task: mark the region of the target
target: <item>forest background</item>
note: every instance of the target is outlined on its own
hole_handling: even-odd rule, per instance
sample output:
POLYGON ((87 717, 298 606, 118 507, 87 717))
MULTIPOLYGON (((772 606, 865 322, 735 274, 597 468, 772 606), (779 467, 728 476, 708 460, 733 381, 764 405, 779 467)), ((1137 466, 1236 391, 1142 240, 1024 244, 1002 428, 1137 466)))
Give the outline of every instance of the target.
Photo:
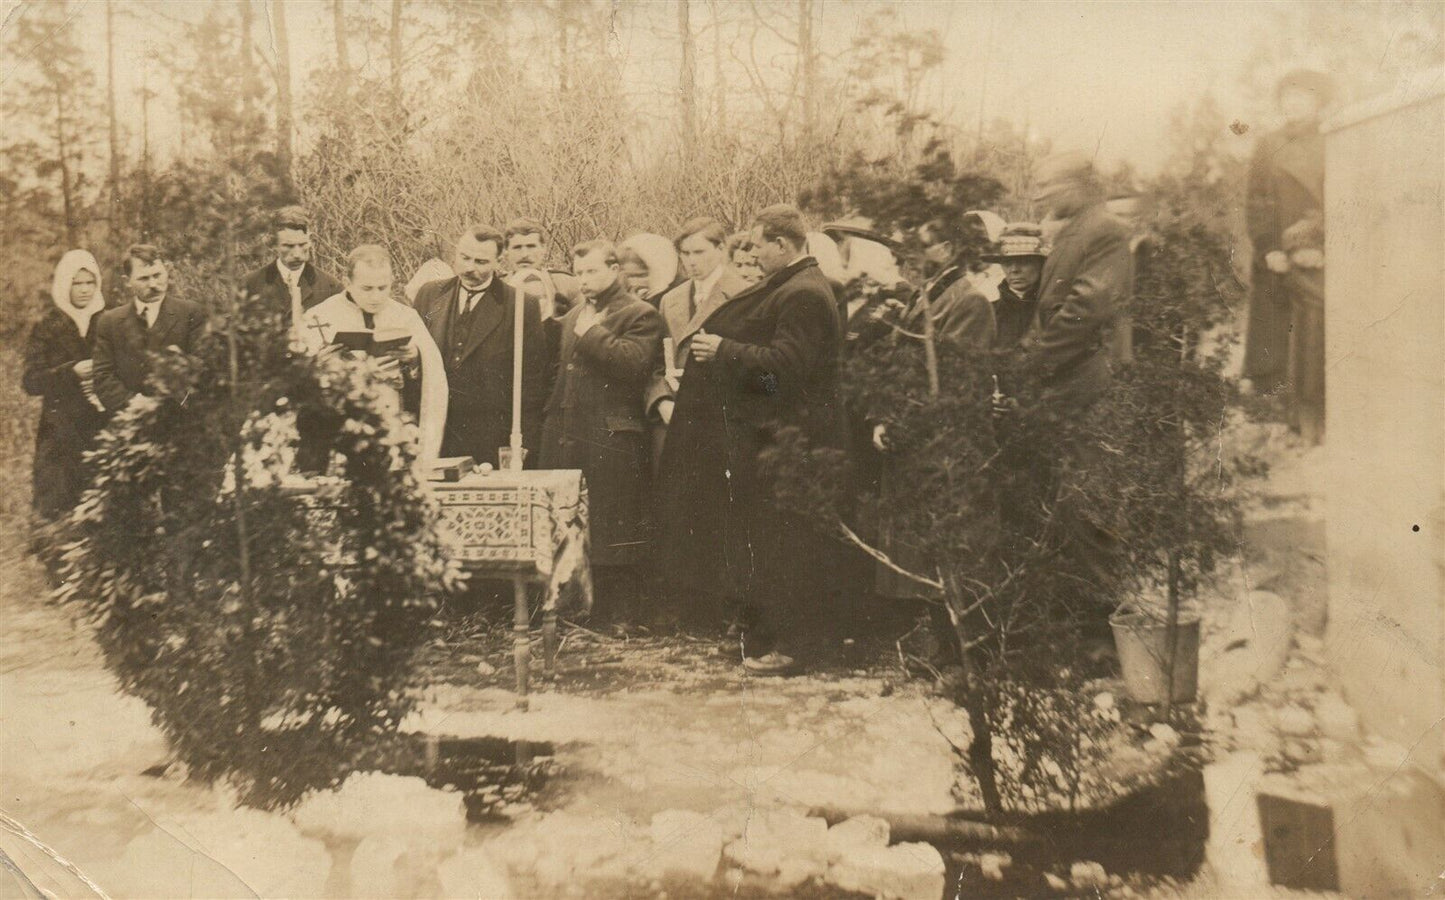
MULTIPOLYGON (((1007 190, 1001 214, 1031 218, 1029 174, 1033 160, 1055 148, 1093 147, 1120 192, 1138 188, 1147 177, 1209 162, 1208 178, 1238 185, 1254 136, 1273 125, 1272 83, 1285 69, 1308 64, 1336 75, 1345 100, 1379 91, 1405 72, 1440 61, 1445 14, 1439 4, 1359 2, 1205 4, 1148 2, 1094 6, 1086 16, 1072 4, 843 3, 831 0, 449 2, 445 0, 176 0, 9 0, 0 4, 0 350, 12 371, 23 334, 46 306, 53 263, 67 248, 89 247, 108 270, 104 285, 111 303, 121 298, 114 265, 128 243, 151 240, 179 264, 181 289, 214 297, 266 255, 265 217, 277 204, 298 200, 314 210, 320 262, 330 268, 354 244, 376 240, 391 248, 403 279, 427 256, 443 256, 463 223, 532 215, 550 226, 556 258, 573 241, 645 230, 666 234, 694 213, 714 214, 737 226, 763 205, 798 198, 830 171, 861 158, 901 175, 929 145, 947 147, 959 168, 998 178, 1007 190)), ((33 437, 34 409, 12 386, 4 392, 6 459, 21 460, 33 437)), ((6 519, 25 508, 24 467, 6 465, 6 519)), ((1240 233, 1239 207, 1220 211, 1222 224, 1240 233)))

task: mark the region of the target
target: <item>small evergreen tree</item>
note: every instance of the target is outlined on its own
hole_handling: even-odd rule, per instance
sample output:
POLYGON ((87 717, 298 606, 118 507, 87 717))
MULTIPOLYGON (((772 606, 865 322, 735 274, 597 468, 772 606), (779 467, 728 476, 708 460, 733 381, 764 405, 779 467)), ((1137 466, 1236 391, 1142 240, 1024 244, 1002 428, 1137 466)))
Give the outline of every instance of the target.
POLYGON ((219 317, 194 355, 158 358, 152 393, 138 397, 104 429, 90 458, 96 477, 66 526, 62 549, 63 597, 92 617, 105 661, 125 690, 143 699, 192 776, 208 781, 227 775, 248 804, 271 806, 293 803, 308 789, 333 786, 395 730, 414 702, 410 682, 415 652, 434 634, 437 599, 460 575, 436 530, 438 511, 415 471, 413 427, 401 420, 394 395, 376 372, 289 355, 282 320, 240 303, 229 317, 219 317), (294 451, 298 417, 339 414, 343 424, 333 449, 344 461, 342 482, 322 495, 319 507, 287 490, 283 478, 294 451))

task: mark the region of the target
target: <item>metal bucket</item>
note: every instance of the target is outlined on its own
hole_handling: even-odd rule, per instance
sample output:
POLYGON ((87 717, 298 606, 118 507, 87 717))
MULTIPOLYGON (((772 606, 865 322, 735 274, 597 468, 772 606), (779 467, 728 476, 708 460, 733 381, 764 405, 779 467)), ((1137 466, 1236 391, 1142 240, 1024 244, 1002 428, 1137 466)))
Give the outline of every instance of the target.
MULTIPOLYGON (((1168 661, 1167 626, 1165 620, 1152 614, 1132 611, 1116 612, 1110 620, 1126 690, 1135 701, 1148 704, 1161 704, 1167 701, 1165 674, 1168 661)), ((1181 613, 1178 620, 1173 676, 1173 701, 1178 702, 1193 702, 1197 692, 1199 660, 1200 622, 1198 615, 1181 613)))

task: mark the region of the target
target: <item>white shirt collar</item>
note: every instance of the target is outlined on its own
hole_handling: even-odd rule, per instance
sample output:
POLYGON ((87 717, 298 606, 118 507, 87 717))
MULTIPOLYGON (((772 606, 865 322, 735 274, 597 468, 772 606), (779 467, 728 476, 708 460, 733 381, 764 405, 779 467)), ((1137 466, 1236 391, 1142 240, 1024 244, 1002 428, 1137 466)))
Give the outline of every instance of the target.
POLYGON ((711 274, 699 281, 695 281, 695 296, 704 299, 709 296, 721 278, 726 262, 722 262, 715 268, 711 274))
POLYGON ((144 303, 139 300, 135 300, 133 304, 138 315, 144 318, 148 317, 149 324, 153 325, 157 319, 163 302, 165 298, 163 296, 161 299, 150 303, 144 303))
POLYGON ((469 289, 459 281, 458 303, 464 309, 469 297, 485 292, 490 286, 495 276, 489 278, 483 285, 475 289, 469 289))
POLYGON ((286 267, 278 257, 276 262, 276 266, 282 278, 283 282, 290 286, 294 286, 299 285, 300 278, 304 271, 304 263, 302 268, 294 271, 286 267))

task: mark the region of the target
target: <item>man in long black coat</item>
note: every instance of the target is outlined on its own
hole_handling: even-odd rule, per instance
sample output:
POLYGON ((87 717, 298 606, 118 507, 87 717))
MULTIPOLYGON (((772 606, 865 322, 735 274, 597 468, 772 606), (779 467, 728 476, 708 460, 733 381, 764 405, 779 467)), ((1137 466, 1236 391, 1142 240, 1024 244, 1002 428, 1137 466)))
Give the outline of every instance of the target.
POLYGON ((449 391, 445 432, 440 453, 442 457, 470 456, 477 462, 499 466, 499 448, 509 446, 512 417, 516 303, 525 302, 523 313, 522 437, 531 465, 536 467, 542 418, 550 377, 538 300, 522 296, 495 273, 502 246, 501 234, 481 226, 468 228, 456 242, 455 277, 426 284, 418 290, 414 305, 442 353, 449 391))
POLYGON ((287 324, 294 327, 299 321, 300 314, 344 290, 339 280, 319 269, 312 261, 312 243, 310 235, 310 217, 302 207, 289 206, 276 211, 272 228, 277 256, 272 261, 246 275, 241 283, 246 295, 256 297, 270 310, 284 317, 287 324))
POLYGON ((1123 308, 1132 289, 1132 258, 1129 227, 1106 209, 1091 160, 1081 154, 1061 154, 1041 162, 1036 175, 1038 199, 1052 217, 1066 222, 1055 236, 1041 274, 1036 329, 1025 341, 1032 366, 1043 378, 1047 398, 1069 413, 1082 413, 1102 396, 1112 380, 1109 342, 1118 312, 1123 308))
POLYGON ((647 478, 649 451, 644 392, 654 372, 662 365, 664 325, 657 311, 628 292, 622 281, 616 248, 607 241, 590 241, 574 248, 574 267, 585 301, 572 308, 560 321, 559 354, 552 393, 547 402, 541 457, 542 468, 581 469, 588 487, 592 561, 597 579, 597 601, 604 614, 626 619, 632 612, 642 586, 639 569, 648 551, 647 478))
POLYGON ((788 672, 794 661, 778 650, 798 637, 790 625, 789 591, 799 586, 817 591, 827 563, 805 527, 776 510, 759 478, 758 459, 781 427, 797 426, 814 448, 847 446, 847 423, 838 388, 841 327, 832 290, 813 259, 805 254, 806 230, 798 211, 777 205, 761 212, 754 224, 752 240, 767 278, 719 305, 691 340, 691 358, 681 379, 658 477, 661 559, 666 587, 697 604, 717 599, 737 608, 744 631, 744 652, 749 669, 762 673, 788 672))

